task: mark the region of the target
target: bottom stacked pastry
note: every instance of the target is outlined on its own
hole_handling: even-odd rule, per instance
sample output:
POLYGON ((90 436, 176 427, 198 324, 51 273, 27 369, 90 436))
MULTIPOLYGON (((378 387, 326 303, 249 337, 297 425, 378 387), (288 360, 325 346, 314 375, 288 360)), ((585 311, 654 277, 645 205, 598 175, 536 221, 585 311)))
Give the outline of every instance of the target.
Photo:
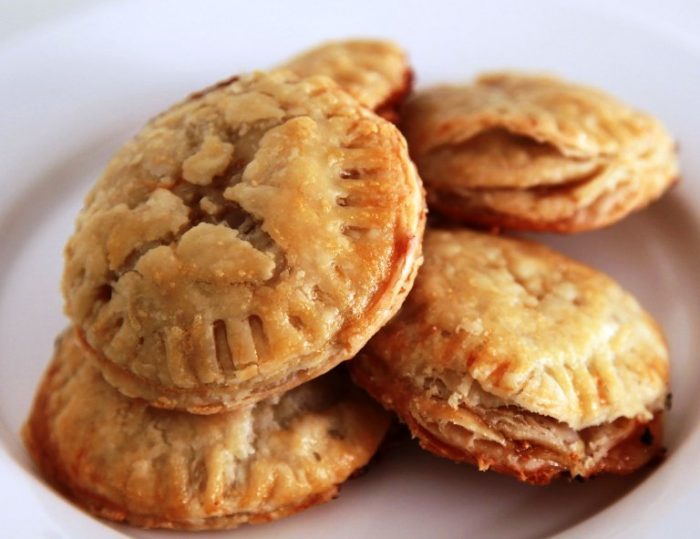
POLYGON ((70 498, 101 517, 145 527, 212 529, 273 520, 334 498, 341 483, 370 460, 389 426, 388 415, 349 382, 344 372, 334 371, 277 397, 269 398, 243 410, 207 416, 153 409, 138 400, 129 399, 108 385, 81 346, 74 332, 70 329, 59 338, 53 360, 39 388, 29 420, 23 432, 27 446, 43 473, 70 498))
POLYGON ((464 231, 432 231, 425 234, 424 261, 413 289, 397 316, 376 335, 350 367, 354 378, 387 408, 395 410, 426 449, 451 460, 470 462, 533 483, 544 484, 561 475, 585 477, 600 473, 631 473, 661 453, 662 417, 667 394, 668 358, 664 338, 655 322, 628 293, 606 276, 535 243, 464 231))

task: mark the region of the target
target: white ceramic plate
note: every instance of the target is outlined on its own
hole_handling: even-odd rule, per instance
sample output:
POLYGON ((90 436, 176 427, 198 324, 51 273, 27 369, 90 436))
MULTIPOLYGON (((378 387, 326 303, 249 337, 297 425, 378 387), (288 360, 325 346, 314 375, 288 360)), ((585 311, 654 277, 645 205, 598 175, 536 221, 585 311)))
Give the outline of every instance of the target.
POLYGON ((276 523, 239 529, 236 538, 268 537, 536 537, 561 533, 567 537, 697 536, 700 526, 693 511, 700 503, 700 365, 698 361, 700 206, 700 48, 637 24, 558 3, 493 2, 477 6, 431 0, 424 3, 357 2, 340 6, 317 2, 126 2, 104 6, 37 31, 0 49, 0 387, 0 518, 3 536, 12 537, 180 537, 174 533, 145 532, 98 522, 62 499, 38 478, 17 437, 39 377, 50 356, 54 337, 65 325, 58 286, 62 267, 61 252, 84 193, 114 150, 150 116, 187 93, 238 71, 271 65, 323 38, 369 35, 392 37, 409 49, 421 85, 444 80, 464 80, 483 69, 509 67, 544 69, 597 85, 662 118, 680 141, 684 182, 659 203, 607 230, 570 237, 545 237, 546 242, 613 275, 635 294, 665 327, 672 350, 674 407, 668 421, 668 459, 654 470, 629 478, 600 478, 584 484, 560 482, 545 488, 525 486, 511 479, 434 458, 408 443, 385 451, 366 476, 350 482, 336 501, 276 523))

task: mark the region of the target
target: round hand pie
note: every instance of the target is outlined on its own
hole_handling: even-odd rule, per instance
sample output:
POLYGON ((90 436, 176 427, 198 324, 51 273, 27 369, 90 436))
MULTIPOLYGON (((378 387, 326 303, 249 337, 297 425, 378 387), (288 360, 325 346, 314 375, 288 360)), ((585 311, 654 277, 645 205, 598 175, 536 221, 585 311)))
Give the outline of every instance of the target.
POLYGON ((233 412, 205 416, 148 407, 143 401, 129 399, 107 384, 71 329, 58 341, 57 352, 38 391, 30 418, 23 432, 28 448, 45 475, 73 500, 98 516, 139 526, 194 529, 213 529, 274 520, 334 498, 339 485, 371 459, 389 426, 389 416, 337 370, 282 395, 233 412))
POLYGON ((351 367, 354 379, 388 408, 395 410, 427 450, 454 460, 476 463, 481 470, 492 469, 532 483, 546 483, 560 474, 585 477, 602 472, 627 473, 640 467, 660 452, 662 412, 667 393, 668 361, 666 345, 657 325, 636 301, 606 276, 535 243, 469 232, 427 231, 424 247, 425 262, 400 313, 372 339, 351 367))
POLYGON ((376 40, 350 40, 327 43, 301 54, 282 66, 294 71, 301 76, 320 75, 329 76, 363 105, 373 110, 382 117, 394 122, 398 121, 398 109, 411 90, 413 77, 406 54, 401 48, 391 42, 376 40))
POLYGON ((210 414, 253 402, 316 377, 354 354, 399 307, 414 278, 419 261, 425 210, 420 181, 407 155, 405 141, 396 128, 363 107, 326 77, 299 78, 288 71, 243 76, 195 95, 154 119, 116 154, 89 195, 67 246, 63 287, 67 311, 85 342, 95 351, 106 379, 128 396, 144 398, 156 406, 210 414))
POLYGON ((677 179, 678 171, 674 142, 661 124, 650 116, 631 109, 597 90, 547 77, 505 73, 484 75, 469 86, 445 86, 426 91, 409 100, 402 114, 402 124, 413 155, 426 186, 430 206, 457 220, 490 226, 543 231, 572 232, 598 228, 612 223, 655 200, 677 179))

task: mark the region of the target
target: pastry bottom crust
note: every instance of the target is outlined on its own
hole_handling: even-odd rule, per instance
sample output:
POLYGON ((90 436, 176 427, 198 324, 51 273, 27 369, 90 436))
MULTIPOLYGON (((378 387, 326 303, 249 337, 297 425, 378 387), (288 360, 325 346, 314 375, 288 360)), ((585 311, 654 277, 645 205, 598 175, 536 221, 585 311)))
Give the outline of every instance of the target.
MULTIPOLYGON (((527 231, 552 232, 569 234, 593 230, 608 226, 620 220, 630 213, 641 210, 662 196, 664 192, 680 180, 676 177, 661 186, 653 184, 646 190, 642 189, 643 184, 628 183, 620 186, 613 192, 605 192, 589 205, 577 208, 564 215, 550 218, 537 211, 537 201, 530 210, 506 212, 490 206, 488 202, 489 193, 500 196, 500 191, 479 190, 459 192, 459 188, 452 192, 432 190, 428 187, 428 197, 429 207, 452 220, 458 222, 487 227, 527 231)), ((566 185, 559 188, 539 188, 543 202, 555 192, 557 197, 561 197, 566 189, 571 187, 566 185)))
POLYGON ((373 360, 364 356, 360 361, 350 364, 353 378, 386 408, 395 411, 423 448, 438 456, 457 462, 464 462, 476 465, 482 471, 491 470, 516 477, 520 481, 544 486, 560 476, 581 479, 604 473, 623 475, 634 472, 662 454, 663 411, 657 411, 650 420, 619 418, 613 422, 576 431, 549 418, 512 406, 503 407, 490 411, 485 408, 453 408, 444 400, 413 388, 410 382, 367 367, 373 360), (501 431, 502 439, 498 440, 468 428, 466 424, 489 426, 483 430, 498 429, 499 421, 508 416, 525 425, 535 425, 535 431, 524 426, 515 438, 501 431), (560 440, 542 440, 542 430, 560 436, 560 440))

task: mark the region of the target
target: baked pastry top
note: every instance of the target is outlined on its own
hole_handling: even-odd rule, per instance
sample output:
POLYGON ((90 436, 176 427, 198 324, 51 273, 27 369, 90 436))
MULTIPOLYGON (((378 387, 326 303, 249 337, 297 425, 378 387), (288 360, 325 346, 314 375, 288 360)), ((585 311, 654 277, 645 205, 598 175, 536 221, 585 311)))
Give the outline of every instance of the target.
MULTIPOLYGON (((453 457, 470 447, 470 456, 481 454, 480 464, 518 475, 522 479, 545 483, 563 470, 585 476, 601 471, 626 470, 623 466, 602 462, 613 448, 630 440, 637 443, 643 428, 660 430, 660 415, 668 389, 668 352, 659 327, 634 299, 606 276, 536 243, 465 231, 428 230, 424 244, 425 262, 402 309, 370 342, 351 367, 357 381, 388 407, 394 409, 415 431, 429 449, 436 444, 443 448, 438 453, 453 457), (528 453, 528 462, 517 461, 526 448, 545 447, 552 454, 534 456, 528 453), (492 444, 488 449, 471 447, 472 442, 492 444)), ((642 453, 636 460, 628 454, 626 466, 645 461, 658 452, 659 445, 637 447, 642 453)))
POLYGON ((656 199, 678 178, 678 168, 674 142, 661 123, 651 116, 632 109, 598 90, 549 77, 515 73, 484 74, 469 86, 441 86, 419 93, 407 102, 402 115, 402 126, 428 192, 429 203, 442 212, 462 221, 508 228, 570 232, 596 228, 610 224, 656 199))
POLYGON ((45 475, 73 500, 101 517, 145 527, 212 529, 273 520, 335 497, 339 484, 369 461, 390 425, 388 415, 350 382, 344 372, 336 370, 280 396, 273 397, 235 412, 204 416, 148 407, 143 401, 128 399, 103 380, 98 368, 88 358, 75 333, 70 329, 59 338, 56 354, 38 391, 31 414, 23 432, 29 450, 45 475))
POLYGON ((392 121, 398 119, 396 109, 410 91, 412 84, 412 74, 406 53, 396 44, 381 40, 345 40, 325 43, 301 54, 285 63, 282 67, 292 70, 302 76, 319 75, 327 75, 365 106, 375 111, 380 115, 392 121))
POLYGON ((350 358, 397 309, 412 282, 418 264, 425 210, 420 181, 407 155, 405 140, 395 127, 363 107, 326 77, 300 78, 288 71, 246 75, 196 94, 155 118, 118 152, 88 196, 67 247, 63 287, 67 311, 86 343, 95 351, 107 380, 127 395, 141 397, 158 406, 210 413, 246 404, 297 385, 350 358))

